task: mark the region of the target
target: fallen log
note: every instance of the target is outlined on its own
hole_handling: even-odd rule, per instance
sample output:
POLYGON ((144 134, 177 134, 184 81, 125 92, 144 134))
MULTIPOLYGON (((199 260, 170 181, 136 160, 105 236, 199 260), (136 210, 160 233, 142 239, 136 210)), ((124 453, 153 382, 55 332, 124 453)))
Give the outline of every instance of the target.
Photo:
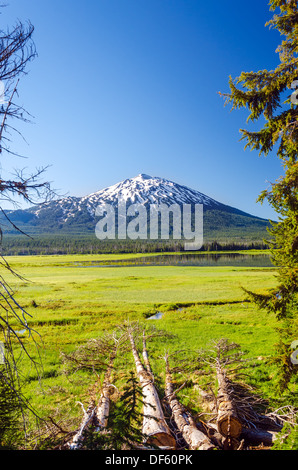
POLYGON ((111 382, 111 376, 115 360, 119 349, 126 340, 126 335, 121 333, 120 337, 115 336, 117 335, 112 335, 111 338, 112 345, 108 344, 109 355, 109 359, 106 370, 104 375, 104 379, 102 384, 100 398, 97 406, 96 417, 96 431, 98 432, 105 429, 107 427, 110 410, 111 396, 112 387, 111 382))
POLYGON ((149 357, 146 344, 146 340, 145 329, 143 332, 143 354, 142 352, 144 363, 148 373, 151 374, 153 380, 154 380, 154 376, 152 371, 149 359, 149 357))
POLYGON ((233 402, 229 381, 224 371, 218 363, 216 369, 218 383, 217 406, 217 424, 218 432, 225 437, 236 438, 241 434, 242 428, 242 424, 237 414, 237 412, 233 402))
POLYGON ((238 358, 238 354, 229 354, 233 349, 238 348, 238 345, 233 344, 228 344, 226 340, 222 340, 217 343, 216 348, 217 353, 215 361, 215 367, 217 378, 218 386, 217 401, 216 405, 217 411, 217 427, 220 434, 229 439, 237 438, 241 434, 242 428, 242 424, 239 418, 233 398, 233 388, 226 374, 226 367, 229 365, 234 363, 238 358))
POLYGON ((82 348, 78 351, 77 355, 73 357, 68 358, 75 363, 78 368, 86 368, 91 369, 96 373, 97 368, 105 370, 103 382, 101 388, 101 392, 97 407, 95 398, 91 398, 89 407, 86 412, 82 404, 84 414, 83 419, 80 427, 69 446, 72 450, 81 448, 88 429, 93 425, 95 432, 102 432, 107 426, 110 409, 111 385, 111 375, 115 359, 119 348, 125 340, 125 334, 118 337, 114 334, 96 340, 92 340, 87 343, 87 347, 82 348), (108 356, 108 362, 106 359, 108 356))
MULTIPOLYGON (((266 416, 256 415, 255 423, 251 422, 251 427, 242 427, 242 430, 239 439, 244 439, 246 445, 254 446, 258 446, 263 445, 267 447, 272 446, 277 439, 282 426, 277 424, 266 416), (258 427, 258 425, 263 427, 258 427)), ((204 402, 208 408, 212 412, 216 412, 216 406, 213 399, 211 394, 205 391, 197 386, 198 391, 204 402)), ((210 422, 206 425, 212 430, 212 438, 216 438, 218 442, 222 445, 224 444, 224 438, 221 434, 217 434, 218 430, 217 426, 210 422)))
POLYGON ((165 397, 171 410, 175 422, 190 450, 211 450, 215 448, 214 444, 210 440, 207 435, 202 432, 198 429, 192 416, 177 399, 172 378, 172 376, 169 365, 168 356, 165 356, 166 370, 166 376, 165 397))
POLYGON ((154 446, 171 449, 176 449, 176 442, 165 420, 162 408, 158 394, 153 382, 153 377, 151 373, 146 370, 141 361, 135 343, 132 332, 130 330, 129 337, 137 372, 142 389, 143 397, 143 421, 142 432, 145 437, 145 446, 154 446))
POLYGON ((89 405, 87 410, 85 410, 83 405, 80 403, 82 407, 84 413, 82 422, 80 427, 78 431, 73 438, 68 447, 72 450, 78 450, 82 447, 85 435, 86 432, 93 422, 96 412, 96 408, 93 401, 89 404, 89 405))
POLYGON ((112 355, 109 366, 105 374, 100 397, 97 408, 96 415, 96 430, 97 432, 106 428, 108 423, 108 419, 110 410, 110 406, 111 386, 110 382, 111 378, 111 373, 113 362, 116 356, 112 355))
POLYGON ((277 439, 278 435, 278 433, 266 430, 254 429, 250 429, 246 428, 242 430, 241 435, 241 439, 244 439, 246 443, 252 446, 258 446, 263 445, 267 447, 271 447, 277 439))

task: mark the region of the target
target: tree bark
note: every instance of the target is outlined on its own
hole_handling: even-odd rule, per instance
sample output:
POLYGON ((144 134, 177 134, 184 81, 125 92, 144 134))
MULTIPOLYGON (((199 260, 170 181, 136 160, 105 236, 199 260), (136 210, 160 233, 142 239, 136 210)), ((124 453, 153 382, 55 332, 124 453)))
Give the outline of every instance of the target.
POLYGON ((167 355, 165 359, 166 363, 166 386, 165 390, 166 398, 177 426, 190 450, 211 450, 215 448, 210 439, 202 432, 198 429, 194 420, 190 413, 186 410, 176 397, 167 355))
POLYGON ((97 408, 96 417, 97 424, 96 431, 99 431, 106 428, 108 423, 108 419, 110 410, 110 404, 111 386, 110 381, 112 368, 115 357, 115 355, 111 355, 110 362, 104 377, 101 394, 97 408))
POLYGON ((245 439, 245 442, 253 446, 258 446, 263 444, 264 446, 268 446, 268 447, 272 446, 277 439, 277 433, 272 431, 256 429, 243 429, 242 433, 241 434, 241 438, 245 439))
POLYGON ((145 444, 149 446, 153 445, 164 448, 172 449, 176 449, 176 442, 165 420, 162 408, 158 394, 153 382, 153 377, 151 373, 146 370, 141 361, 133 337, 132 332, 130 332, 129 336, 136 367, 142 389, 143 397, 143 424, 142 431, 145 436, 145 444))
MULTIPOLYGON (((277 425, 273 427, 269 420, 267 424, 268 428, 259 429, 256 424, 256 428, 247 428, 243 427, 239 438, 244 439, 246 444, 254 446, 258 446, 263 444, 265 446, 272 446, 276 440, 281 427, 277 425), (271 425, 272 429, 269 429, 271 425)), ((202 398, 211 412, 216 412, 216 407, 211 395, 206 392, 199 387, 198 386, 199 393, 202 398)), ((215 434, 212 433, 212 437, 215 437, 218 442, 223 446, 225 437, 218 433, 218 427, 209 421, 208 425, 213 431, 215 434)), ((260 416, 260 420, 262 417, 265 424, 266 416, 260 416)))
POLYGON ((149 357, 146 345, 146 340, 145 331, 143 331, 143 357, 144 363, 148 373, 151 374, 153 380, 154 382, 154 376, 151 367, 149 359, 149 357))
POLYGON ((73 450, 77 450, 81 448, 84 440, 84 432, 89 428, 93 421, 95 416, 96 410, 96 408, 93 402, 91 402, 86 412, 83 407, 84 413, 84 414, 82 422, 80 428, 69 445, 70 449, 73 450))
POLYGON ((219 364, 217 364, 216 370, 217 374, 218 384, 217 406, 218 410, 217 419, 217 424, 218 432, 222 435, 226 437, 237 438, 241 433, 242 429, 242 425, 237 415, 237 412, 234 406, 230 391, 229 382, 224 372, 219 364))

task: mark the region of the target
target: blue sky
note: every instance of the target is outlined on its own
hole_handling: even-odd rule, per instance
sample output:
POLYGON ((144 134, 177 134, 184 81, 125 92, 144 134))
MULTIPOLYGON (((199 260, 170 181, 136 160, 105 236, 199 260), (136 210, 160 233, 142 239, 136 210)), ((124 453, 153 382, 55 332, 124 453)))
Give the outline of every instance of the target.
POLYGON ((17 19, 23 22, 30 20, 35 28, 34 39, 39 56, 28 66, 28 75, 21 80, 19 91, 19 102, 34 116, 32 124, 20 125, 27 144, 17 138, 12 149, 26 155, 26 159, 2 156, 2 171, 8 175, 13 168, 27 168, 31 172, 37 167, 51 165, 45 176, 62 195, 83 196, 141 173, 164 177, 198 190, 219 201, 264 218, 277 218, 268 204, 255 204, 258 194, 283 173, 277 156, 259 157, 256 152, 244 151, 244 143, 240 141, 239 128, 250 128, 246 123, 248 113, 244 110, 230 112, 217 92, 228 92, 228 76, 235 78, 242 72, 276 68, 278 56, 275 51, 281 39, 277 31, 268 29, 264 24, 272 17, 267 0, 251 0, 247 3, 236 0, 215 0, 211 2, 196 0, 69 0, 8 0, 8 6, 2 10, 0 18, 3 29, 14 24, 17 19))

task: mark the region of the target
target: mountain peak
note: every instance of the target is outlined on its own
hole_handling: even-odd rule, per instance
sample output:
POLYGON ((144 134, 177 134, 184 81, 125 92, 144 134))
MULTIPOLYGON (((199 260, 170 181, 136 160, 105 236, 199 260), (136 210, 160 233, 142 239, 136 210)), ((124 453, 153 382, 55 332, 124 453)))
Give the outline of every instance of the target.
POLYGON ((145 173, 141 173, 132 178, 128 178, 122 181, 83 198, 84 201, 92 202, 93 208, 96 201, 97 204, 109 203, 115 206, 119 200, 127 202, 129 204, 139 203, 144 204, 157 204, 164 203, 168 205, 175 204, 203 204, 209 207, 221 206, 220 203, 205 195, 196 190, 191 189, 161 177, 153 177, 145 173))
POLYGON ((133 179, 139 178, 144 179, 148 180, 146 179, 152 179, 152 176, 142 173, 138 174, 140 175, 136 175, 138 176, 133 179))

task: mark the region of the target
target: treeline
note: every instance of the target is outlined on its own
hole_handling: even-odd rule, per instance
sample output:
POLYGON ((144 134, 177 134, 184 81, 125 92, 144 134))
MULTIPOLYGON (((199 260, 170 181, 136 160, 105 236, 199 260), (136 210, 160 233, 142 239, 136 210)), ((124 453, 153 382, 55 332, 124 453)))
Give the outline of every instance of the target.
MULTIPOLYGON (((99 240, 94 237, 78 236, 39 236, 33 239, 22 236, 8 236, 3 239, 1 247, 1 252, 3 256, 21 255, 42 255, 77 254, 141 253, 178 252, 184 252, 184 242, 180 240, 167 240, 99 240)), ((215 240, 204 244, 200 251, 227 251, 250 250, 260 250, 269 249, 268 245, 263 242, 253 242, 249 241, 239 242, 235 241, 219 242, 215 240)))

